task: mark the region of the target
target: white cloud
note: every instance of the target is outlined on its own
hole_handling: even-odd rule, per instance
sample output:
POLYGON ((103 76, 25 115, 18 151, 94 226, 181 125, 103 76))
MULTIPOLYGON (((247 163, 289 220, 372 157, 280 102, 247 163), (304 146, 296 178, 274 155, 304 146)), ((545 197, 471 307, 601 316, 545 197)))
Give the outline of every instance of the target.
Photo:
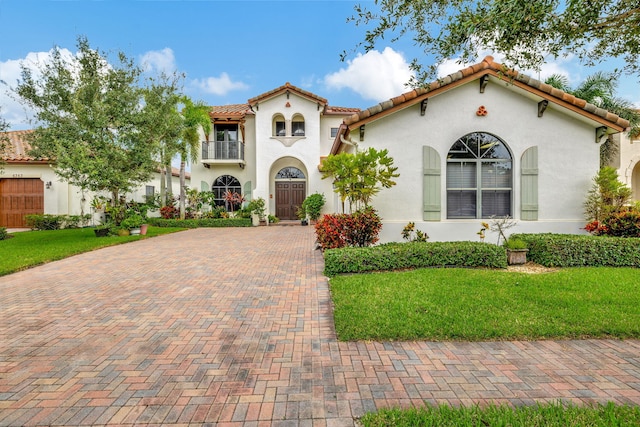
MULTIPOLYGON (((21 64, 23 64, 32 71, 34 79, 40 78, 39 67, 50 60, 53 51, 46 52, 29 52, 24 59, 10 59, 4 62, 0 62, 0 113, 5 120, 10 124, 12 130, 26 129, 30 127, 29 118, 33 116, 33 112, 19 102, 13 91, 21 78, 21 64)), ((59 49, 63 58, 69 60, 73 58, 72 52, 67 49, 59 49)))
POLYGON ((383 52, 373 50, 363 55, 359 53, 352 61, 348 61, 348 66, 334 73, 325 76, 324 82, 329 88, 338 89, 348 88, 357 93, 365 99, 379 102, 400 95, 408 90, 406 86, 412 76, 409 65, 402 55, 388 46, 383 52))
POLYGON ((145 72, 150 72, 171 74, 176 70, 175 57, 172 49, 168 48, 157 51, 151 51, 147 52, 140 57, 140 62, 145 72))
POLYGON ((241 82, 234 82, 226 72, 222 72, 220 77, 211 77, 200 79, 195 79, 191 82, 195 87, 203 91, 208 94, 212 94, 220 96, 226 95, 228 93, 235 90, 247 90, 249 86, 241 82))

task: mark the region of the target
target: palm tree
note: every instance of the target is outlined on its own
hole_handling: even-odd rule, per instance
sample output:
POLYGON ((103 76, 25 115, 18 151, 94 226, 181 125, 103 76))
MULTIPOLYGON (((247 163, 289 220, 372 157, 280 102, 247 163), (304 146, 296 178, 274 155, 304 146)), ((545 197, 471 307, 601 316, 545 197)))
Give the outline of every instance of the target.
MULTIPOLYGON (((571 94, 592 104, 618 115, 630 122, 630 134, 633 135, 640 133, 640 112, 634 108, 630 102, 617 96, 616 91, 618 84, 618 76, 613 73, 599 71, 589 76, 578 86, 572 90, 566 76, 555 74, 546 79, 545 83, 571 94)), ((600 157, 601 167, 611 163, 618 150, 614 140, 610 135, 606 142, 601 146, 600 157)))
POLYGON ((192 163, 197 161, 200 141, 199 131, 201 127, 207 140, 212 129, 211 120, 209 114, 210 108, 201 101, 194 102, 186 96, 181 99, 184 106, 182 111, 183 121, 184 119, 182 137, 179 143, 178 151, 181 159, 180 166, 180 198, 179 202, 181 219, 185 219, 185 169, 186 163, 189 159, 192 163))

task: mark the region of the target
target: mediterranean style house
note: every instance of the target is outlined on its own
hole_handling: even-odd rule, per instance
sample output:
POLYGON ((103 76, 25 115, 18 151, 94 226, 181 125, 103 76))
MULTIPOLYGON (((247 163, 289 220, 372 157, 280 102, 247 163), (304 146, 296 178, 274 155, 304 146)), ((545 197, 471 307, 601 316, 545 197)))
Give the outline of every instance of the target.
MULTIPOLYGON (((510 231, 584 233, 583 202, 599 167, 599 147, 610 134, 620 139, 619 175, 634 189, 636 199, 640 199, 640 144, 626 136, 627 121, 541 82, 505 68, 488 56, 482 61, 443 78, 422 89, 416 89, 364 110, 330 106, 326 99, 288 83, 250 99, 246 103, 211 107, 212 134, 202 136, 202 147, 198 161, 192 164, 190 186, 201 191, 213 191, 218 205, 225 205, 224 194, 229 191, 241 194, 248 200, 261 197, 267 201, 267 212, 284 220, 297 220, 296 211, 306 196, 318 192, 326 196, 325 213, 338 211, 341 205, 329 179, 322 180, 321 161, 328 155, 373 147, 388 150, 400 175, 395 186, 381 191, 371 202, 383 219, 382 241, 401 240, 401 229, 410 221, 434 240, 474 240, 482 222, 493 216, 511 216, 518 224, 510 231)), ((0 178, 0 195, 10 180, 28 180, 43 193, 40 210, 49 213, 79 213, 80 197, 78 191, 57 180, 47 163, 27 158, 14 143, 15 152, 0 178)), ((140 190, 141 195, 156 183, 140 190)))
MULTIPOLYGON (((96 214, 91 210, 90 203, 94 194, 88 193, 83 194, 80 189, 63 181, 56 175, 49 159, 35 159, 28 154, 31 148, 27 138, 31 130, 6 132, 9 140, 8 148, 2 156, 4 163, 0 176, 0 227, 15 228, 25 228, 25 221, 24 216, 28 214, 45 214, 67 215, 96 214)), ((146 195, 153 195, 160 187, 160 174, 155 174, 151 182, 136 189, 133 193, 127 194, 127 199, 143 202, 146 195)), ((179 194, 178 170, 174 170, 172 175, 177 178, 171 181, 174 194, 179 194)), ((95 215, 93 222, 99 221, 99 215, 95 215)))

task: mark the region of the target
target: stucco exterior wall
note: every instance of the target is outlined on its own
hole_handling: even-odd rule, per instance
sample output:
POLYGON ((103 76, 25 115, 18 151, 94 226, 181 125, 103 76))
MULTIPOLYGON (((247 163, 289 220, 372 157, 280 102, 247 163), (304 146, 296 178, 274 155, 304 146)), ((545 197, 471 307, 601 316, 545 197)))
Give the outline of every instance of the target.
MULTIPOLYGON (((599 147, 595 142, 594 127, 567 115, 551 105, 540 119, 537 115, 537 103, 499 83, 489 83, 484 93, 480 93, 477 80, 429 99, 425 116, 420 116, 420 106, 416 105, 366 124, 364 141, 359 143, 360 148, 374 147, 380 149, 387 148, 400 174, 395 187, 383 190, 372 201, 385 223, 381 235, 382 241, 401 240, 400 230, 410 221, 416 222, 418 228, 428 233, 432 240, 476 240, 482 219, 448 220, 446 216, 446 156, 455 141, 466 134, 479 131, 494 134, 507 144, 512 156, 513 189, 512 194, 512 217, 520 220, 520 174, 521 156, 529 147, 538 146, 538 206, 538 221, 521 221, 512 231, 546 231, 580 233, 584 225, 582 204, 599 165, 599 147), (424 145, 431 146, 439 153, 441 162, 441 210, 440 221, 423 222, 422 201, 423 188, 422 149, 424 145), (489 112, 486 116, 477 116, 476 111, 482 106, 489 112)), ((360 140, 357 128, 350 136, 353 141, 360 140)))

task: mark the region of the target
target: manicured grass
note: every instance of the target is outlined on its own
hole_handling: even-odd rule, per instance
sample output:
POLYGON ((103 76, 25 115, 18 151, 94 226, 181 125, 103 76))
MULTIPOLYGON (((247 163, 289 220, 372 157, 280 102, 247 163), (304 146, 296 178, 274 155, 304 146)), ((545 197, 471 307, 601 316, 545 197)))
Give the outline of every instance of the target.
POLYGON ((556 272, 531 274, 503 271, 448 268, 351 275, 334 277, 330 282, 335 309, 335 324, 339 340, 432 340, 436 341, 457 340, 465 341, 578 338, 640 338, 640 270, 632 268, 565 268, 556 272))
POLYGON ((77 254, 108 246, 125 243, 155 236, 184 230, 180 228, 169 228, 149 227, 146 236, 121 236, 96 237, 92 228, 88 228, 42 231, 30 231, 13 233, 14 237, 0 241, 0 276, 52 261, 62 259, 77 254))
POLYGON ((499 406, 492 405, 482 408, 478 406, 453 408, 445 405, 437 406, 428 406, 416 409, 401 410, 397 409, 384 409, 374 414, 367 414, 361 420, 363 427, 396 426, 400 427, 417 426, 442 426, 461 427, 491 426, 536 427, 595 426, 640 426, 640 407, 622 406, 617 406, 613 404, 588 406, 579 407, 574 405, 563 406, 559 403, 549 403, 532 406, 513 408, 505 405, 499 406))

